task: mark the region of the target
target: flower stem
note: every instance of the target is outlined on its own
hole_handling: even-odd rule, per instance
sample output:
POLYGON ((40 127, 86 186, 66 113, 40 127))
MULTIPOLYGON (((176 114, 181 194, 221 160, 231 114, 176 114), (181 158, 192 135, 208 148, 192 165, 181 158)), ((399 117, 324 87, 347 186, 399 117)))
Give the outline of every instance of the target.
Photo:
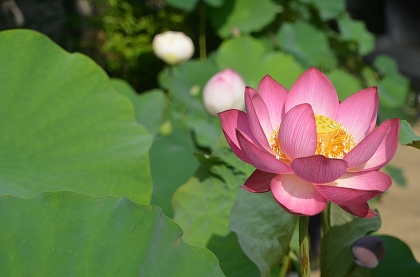
POLYGON ((310 267, 309 250, 310 246, 309 241, 308 231, 309 217, 307 216, 300 216, 299 221, 299 241, 300 247, 301 269, 301 276, 304 277, 310 277, 310 267))

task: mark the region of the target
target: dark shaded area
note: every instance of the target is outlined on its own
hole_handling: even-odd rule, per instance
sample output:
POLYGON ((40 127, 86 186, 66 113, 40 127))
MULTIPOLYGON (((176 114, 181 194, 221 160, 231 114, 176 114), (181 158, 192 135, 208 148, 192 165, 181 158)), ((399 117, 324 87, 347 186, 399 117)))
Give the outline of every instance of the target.
POLYGON ((376 35, 375 52, 366 57, 368 62, 372 62, 375 57, 380 54, 386 54, 391 56, 397 61, 400 72, 411 79, 413 89, 420 91, 420 18, 417 13, 420 9, 420 2, 408 0, 347 0, 347 7, 353 18, 363 20, 366 24, 367 28, 376 35))

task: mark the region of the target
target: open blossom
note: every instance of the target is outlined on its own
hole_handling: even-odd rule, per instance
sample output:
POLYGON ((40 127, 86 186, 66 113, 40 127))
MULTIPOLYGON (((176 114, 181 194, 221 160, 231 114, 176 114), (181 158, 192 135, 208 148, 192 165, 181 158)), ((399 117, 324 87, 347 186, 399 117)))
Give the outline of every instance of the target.
POLYGON ((378 95, 376 87, 361 90, 340 103, 335 88, 325 75, 315 68, 311 68, 302 74, 288 91, 269 76, 265 76, 259 84, 257 90, 247 87, 245 93, 246 113, 238 110, 228 110, 219 114, 225 136, 234 153, 245 162, 253 165, 256 169, 242 187, 251 192, 271 192, 278 203, 289 213, 300 215, 316 215, 325 209, 328 200, 337 204, 344 210, 354 215, 365 218, 373 217, 377 215, 369 206, 367 201, 381 194, 391 186, 391 178, 378 170, 388 163, 396 152, 400 122, 398 118, 385 121, 375 129, 378 105, 378 95))
POLYGON ((203 102, 204 106, 208 113, 216 116, 219 112, 224 111, 230 109, 243 109, 245 106, 244 97, 245 83, 241 76, 235 71, 230 69, 226 69, 219 72, 212 77, 206 84, 203 90, 203 102))
POLYGON ((152 45, 155 55, 167 63, 171 65, 179 63, 190 59, 194 52, 194 45, 192 41, 188 36, 181 32, 170 31, 166 31, 166 32, 159 34, 154 37, 152 45))

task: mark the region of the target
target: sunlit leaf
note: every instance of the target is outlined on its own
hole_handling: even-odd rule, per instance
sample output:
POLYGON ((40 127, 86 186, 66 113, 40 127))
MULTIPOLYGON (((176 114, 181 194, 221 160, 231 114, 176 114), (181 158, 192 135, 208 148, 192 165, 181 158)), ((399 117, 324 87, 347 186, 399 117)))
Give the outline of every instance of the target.
POLYGON ((322 70, 326 70, 335 67, 337 62, 329 46, 328 40, 325 33, 317 29, 312 25, 306 22, 301 21, 297 21, 293 23, 283 23, 277 34, 277 38, 281 47, 285 52, 293 54, 295 58, 307 67, 316 66, 322 70))
POLYGON ((90 59, 83 55, 67 53, 45 36, 26 29, 0 32, 0 114, 3 119, 0 123, 1 136, 0 141, 0 193, 26 197, 34 196, 44 191, 68 190, 95 195, 126 196, 132 200, 145 203, 150 201, 152 187, 148 151, 152 142, 152 136, 135 121, 133 106, 128 99, 114 90, 108 77, 103 70, 90 59))
POLYGON ((220 9, 213 9, 210 11, 210 15, 220 36, 225 38, 231 36, 233 33, 238 32, 246 34, 260 30, 274 20, 277 12, 277 7, 271 0, 261 0, 257 1, 251 0, 226 0, 225 4, 220 9))
POLYGON ((372 277, 386 277, 401 276, 420 277, 420 265, 415 259, 409 247, 402 241, 397 238, 390 236, 377 236, 385 243, 385 255, 383 259, 376 268, 371 271, 372 277))
POLYGON ((67 192, 57 192, 55 193, 45 193, 33 198, 25 199, 8 196, 0 196, 0 268, 1 276, 143 276, 147 277, 176 276, 182 277, 189 276, 224 276, 214 255, 205 249, 191 246, 183 241, 181 228, 163 214, 160 208, 152 206, 134 203, 126 198, 104 197, 96 197, 67 192))
POLYGON ((350 269, 354 262, 352 254, 351 255, 350 245, 359 238, 379 229, 381 222, 379 216, 374 218, 366 219, 356 217, 344 211, 338 206, 334 204, 328 204, 328 206, 323 213, 323 230, 321 250, 321 263, 320 263, 322 275, 324 277, 347 277, 348 269, 350 269))
POLYGON ((420 138, 419 136, 415 134, 410 125, 406 120, 401 120, 400 130, 399 135, 399 142, 401 145, 405 145, 414 147, 420 149, 420 138))
POLYGON ((239 243, 246 254, 258 267, 262 277, 270 276, 271 269, 275 264, 279 264, 288 252, 289 248, 289 244, 297 221, 297 217, 290 215, 276 203, 271 193, 256 194, 241 190, 237 197, 231 213, 230 222, 230 227, 238 236, 239 243))

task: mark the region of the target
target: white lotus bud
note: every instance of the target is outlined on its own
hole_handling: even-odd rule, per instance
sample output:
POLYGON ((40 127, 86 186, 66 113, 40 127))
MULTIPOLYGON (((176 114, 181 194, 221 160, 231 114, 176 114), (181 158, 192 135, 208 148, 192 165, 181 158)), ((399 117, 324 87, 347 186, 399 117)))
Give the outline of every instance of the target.
POLYGON ((155 55, 167 63, 167 64, 172 65, 185 61, 191 58, 194 52, 194 45, 191 39, 183 33, 181 32, 168 31, 163 33, 162 33, 155 36, 152 44, 155 55))
POLYGON ((212 77, 206 84, 203 90, 203 100, 204 106, 208 113, 216 116, 220 112, 230 109, 236 109, 243 110, 245 106, 244 96, 245 88, 246 84, 242 78, 236 71, 229 69, 225 69, 212 77))

